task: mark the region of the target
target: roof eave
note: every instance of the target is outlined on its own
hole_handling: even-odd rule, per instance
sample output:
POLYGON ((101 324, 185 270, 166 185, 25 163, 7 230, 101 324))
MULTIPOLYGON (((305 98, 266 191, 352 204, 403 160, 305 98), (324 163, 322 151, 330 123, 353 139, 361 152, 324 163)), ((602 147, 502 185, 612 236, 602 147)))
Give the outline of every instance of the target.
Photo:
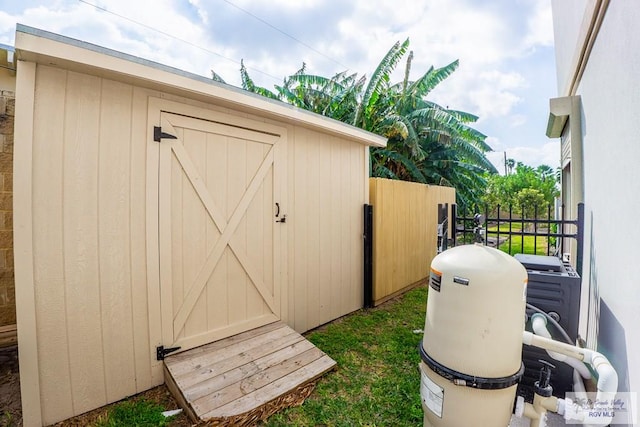
POLYGON ((276 120, 304 126, 369 146, 385 147, 387 142, 386 138, 327 117, 323 116, 225 84, 216 82, 211 79, 151 61, 64 36, 17 23, 15 47, 18 60, 30 61, 47 65, 58 66, 80 71, 90 71, 101 76, 129 82, 152 88, 168 87, 177 93, 193 96, 201 100, 213 101, 225 107, 264 116, 276 120))

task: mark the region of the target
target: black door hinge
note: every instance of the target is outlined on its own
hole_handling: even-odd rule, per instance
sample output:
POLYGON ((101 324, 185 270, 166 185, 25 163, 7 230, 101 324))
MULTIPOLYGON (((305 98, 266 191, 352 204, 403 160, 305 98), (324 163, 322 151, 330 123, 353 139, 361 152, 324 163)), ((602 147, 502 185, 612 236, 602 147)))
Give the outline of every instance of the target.
POLYGON ((177 137, 173 135, 163 132, 162 131, 161 127, 157 126, 154 126, 154 141, 157 142, 161 142, 161 139, 177 139, 177 137))
POLYGON ((156 357, 158 361, 164 360, 167 355, 171 353, 181 349, 181 347, 174 347, 166 348, 162 345, 157 347, 156 348, 156 357))

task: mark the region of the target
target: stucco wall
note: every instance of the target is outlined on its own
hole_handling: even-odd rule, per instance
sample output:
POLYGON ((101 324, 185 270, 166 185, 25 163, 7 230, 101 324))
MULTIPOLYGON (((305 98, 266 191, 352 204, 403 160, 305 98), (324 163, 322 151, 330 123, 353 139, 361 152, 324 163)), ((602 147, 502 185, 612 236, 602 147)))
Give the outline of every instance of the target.
POLYGON ((585 18, 585 12, 593 10, 593 0, 553 0, 552 3, 556 61, 558 93, 561 95, 565 95, 567 91, 574 64, 580 51, 579 47, 582 24, 585 18))
MULTIPOLYGON (((640 74, 640 33, 637 29, 637 23, 640 19, 640 3, 628 1, 611 1, 576 93, 582 100, 582 121, 584 160, 584 188, 586 213, 584 286, 589 286, 595 299, 599 299, 599 315, 591 319, 592 325, 598 328, 598 347, 612 362, 620 377, 619 391, 640 391, 640 286, 636 270, 638 263, 638 246, 640 239, 637 216, 640 211, 640 169, 638 165, 640 158, 640 92, 637 78, 640 74)), ((560 51, 567 40, 559 40, 560 51)))
POLYGON ((13 91, 1 90, 0 95, 0 326, 12 325, 16 323, 14 274, 13 261, 13 217, 12 200, 13 144, 15 99, 13 91))

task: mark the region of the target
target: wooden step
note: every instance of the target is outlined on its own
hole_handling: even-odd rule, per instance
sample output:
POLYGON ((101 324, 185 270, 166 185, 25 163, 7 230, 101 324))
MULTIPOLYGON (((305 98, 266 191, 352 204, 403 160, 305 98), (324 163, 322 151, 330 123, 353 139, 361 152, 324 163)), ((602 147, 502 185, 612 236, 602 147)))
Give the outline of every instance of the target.
POLYGON ((301 403, 311 392, 316 379, 336 366, 336 362, 291 328, 280 321, 165 358, 165 380, 169 388, 194 422, 205 420, 216 422, 221 425, 253 425, 258 419, 264 419, 281 409, 301 403))

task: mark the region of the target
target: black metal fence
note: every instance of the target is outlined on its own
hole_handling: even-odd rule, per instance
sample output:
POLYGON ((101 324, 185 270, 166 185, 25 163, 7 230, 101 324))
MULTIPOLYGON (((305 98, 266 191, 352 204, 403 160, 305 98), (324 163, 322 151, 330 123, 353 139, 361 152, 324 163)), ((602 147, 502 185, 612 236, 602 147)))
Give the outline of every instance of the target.
POLYGON ((582 274, 584 227, 584 206, 581 202, 577 206, 577 217, 573 219, 568 219, 564 217, 565 208, 561 209, 562 214, 560 218, 556 218, 551 205, 541 209, 536 206, 532 210, 519 207, 515 210, 511 206, 505 209, 500 206, 491 209, 487 206, 482 209, 477 207, 472 210, 458 209, 457 205, 451 205, 451 218, 449 218, 449 205, 438 205, 438 251, 446 250, 448 246, 454 246, 476 242, 500 248, 511 254, 516 253, 525 253, 525 236, 529 243, 533 240, 533 254, 550 255, 561 257, 566 250, 568 239, 574 239, 577 243, 576 260, 576 270, 582 274), (526 212, 532 213, 531 217, 527 217, 526 212), (544 247, 540 252, 538 246, 544 247), (516 235, 520 239, 513 239, 516 235))

